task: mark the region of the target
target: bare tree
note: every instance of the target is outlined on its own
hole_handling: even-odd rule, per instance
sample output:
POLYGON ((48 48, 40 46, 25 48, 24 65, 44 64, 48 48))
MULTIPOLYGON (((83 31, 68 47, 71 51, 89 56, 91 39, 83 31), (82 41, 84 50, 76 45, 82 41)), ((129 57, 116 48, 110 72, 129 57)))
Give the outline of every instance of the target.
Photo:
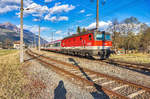
POLYGON ((4 42, 3 47, 3 48, 8 49, 12 48, 12 41, 11 40, 7 38, 4 42))

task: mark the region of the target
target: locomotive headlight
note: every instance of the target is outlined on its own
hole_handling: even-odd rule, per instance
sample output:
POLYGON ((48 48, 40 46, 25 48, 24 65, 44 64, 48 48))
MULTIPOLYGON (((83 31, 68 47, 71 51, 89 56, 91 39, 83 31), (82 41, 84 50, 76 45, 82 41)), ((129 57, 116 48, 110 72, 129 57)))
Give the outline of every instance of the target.
POLYGON ((108 43, 107 44, 105 41, 104 46, 107 46, 108 43))

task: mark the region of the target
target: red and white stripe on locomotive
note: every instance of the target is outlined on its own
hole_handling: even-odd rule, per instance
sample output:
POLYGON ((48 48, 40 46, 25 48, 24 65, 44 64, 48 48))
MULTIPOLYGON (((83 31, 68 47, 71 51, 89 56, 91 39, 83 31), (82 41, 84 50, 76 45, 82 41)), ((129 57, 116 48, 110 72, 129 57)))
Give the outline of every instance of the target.
POLYGON ((50 50, 57 51, 63 53, 71 54, 73 55, 90 56, 98 56, 102 59, 108 58, 111 53, 110 47, 111 49, 112 45, 111 36, 110 34, 103 31, 104 32, 91 32, 87 31, 89 32, 83 33, 75 34, 58 41, 56 41, 50 44, 52 45, 46 48, 48 51, 48 49, 50 50))

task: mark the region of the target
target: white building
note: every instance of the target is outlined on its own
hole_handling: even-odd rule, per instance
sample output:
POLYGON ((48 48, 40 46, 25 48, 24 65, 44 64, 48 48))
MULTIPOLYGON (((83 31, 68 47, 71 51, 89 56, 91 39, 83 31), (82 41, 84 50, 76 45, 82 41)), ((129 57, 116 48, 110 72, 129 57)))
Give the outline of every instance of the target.
POLYGON ((13 48, 18 49, 20 49, 20 41, 15 41, 14 44, 13 48))

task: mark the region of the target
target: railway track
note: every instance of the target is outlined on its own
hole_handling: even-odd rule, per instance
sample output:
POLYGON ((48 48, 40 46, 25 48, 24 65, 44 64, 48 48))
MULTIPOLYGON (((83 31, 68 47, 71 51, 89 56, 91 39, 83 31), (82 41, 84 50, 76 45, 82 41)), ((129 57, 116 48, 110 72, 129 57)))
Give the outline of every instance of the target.
POLYGON ((107 94, 113 99, 149 99, 150 95, 150 88, 140 85, 130 82, 123 80, 120 79, 116 77, 112 77, 105 74, 101 74, 101 73, 89 70, 90 69, 80 67, 73 59, 74 64, 75 65, 64 62, 53 59, 52 58, 41 55, 38 54, 33 52, 30 50, 28 50, 27 53, 29 55, 32 57, 37 59, 40 63, 49 67, 53 70, 59 74, 60 74, 66 77, 71 81, 82 86, 88 90, 92 92, 94 91, 98 92, 105 91, 103 92, 107 94))
MULTIPOLYGON (((136 70, 140 70, 150 72, 150 65, 139 64, 126 62, 119 61, 111 60, 113 59, 110 59, 106 60, 102 60, 102 62, 109 63, 109 64, 118 65, 122 67, 126 67, 131 68, 136 70)), ((98 61, 99 61, 99 60, 98 59, 98 61)))
MULTIPOLYGON (((92 58, 93 63, 94 61, 101 64, 101 62, 107 63, 113 65, 123 67, 129 69, 135 70, 139 71, 143 73, 148 72, 150 72, 150 65, 146 64, 140 64, 125 62, 121 61, 117 61, 110 59, 105 60, 95 59, 92 58)), ((84 58, 86 57, 82 57, 74 56, 72 57, 84 58)), ((87 58, 87 60, 91 60, 91 58, 87 58)), ((64 55, 71 56, 67 54, 66 54, 64 55)))

